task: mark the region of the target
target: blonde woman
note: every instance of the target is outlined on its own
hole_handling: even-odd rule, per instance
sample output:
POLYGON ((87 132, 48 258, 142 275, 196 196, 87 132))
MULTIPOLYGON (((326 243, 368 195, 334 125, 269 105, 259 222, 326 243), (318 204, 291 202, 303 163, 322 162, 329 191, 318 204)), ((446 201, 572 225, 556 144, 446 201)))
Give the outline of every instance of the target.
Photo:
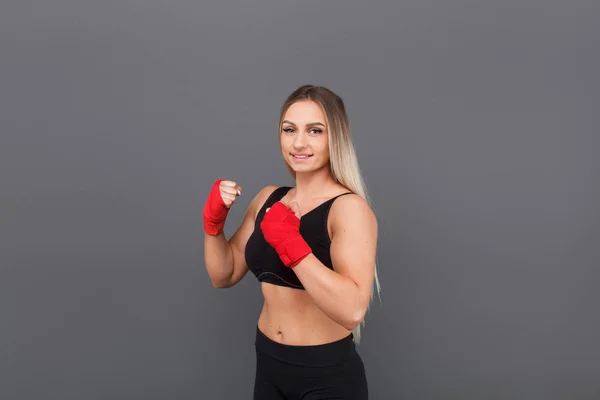
POLYGON ((295 182, 295 187, 266 186, 253 198, 237 231, 228 240, 222 232, 230 208, 243 190, 235 181, 221 179, 215 180, 204 208, 205 254, 206 268, 213 285, 218 288, 228 288, 238 283, 250 269, 260 283, 264 299, 256 330, 256 367, 254 399, 268 400, 275 399, 368 399, 368 387, 364 365, 354 345, 360 341, 360 329, 372 298, 374 286, 379 290, 376 268, 377 220, 368 200, 352 143, 348 119, 342 99, 330 90, 319 86, 306 85, 298 88, 288 96, 281 109, 279 124, 279 137, 283 159, 295 182))

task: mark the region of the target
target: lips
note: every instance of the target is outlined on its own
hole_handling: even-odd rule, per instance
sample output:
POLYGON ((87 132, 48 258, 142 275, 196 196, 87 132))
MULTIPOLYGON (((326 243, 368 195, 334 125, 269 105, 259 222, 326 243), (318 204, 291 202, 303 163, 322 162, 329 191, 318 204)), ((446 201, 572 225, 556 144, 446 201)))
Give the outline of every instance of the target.
POLYGON ((297 159, 306 159, 313 156, 312 154, 301 153, 295 154, 291 153, 292 156, 297 159))

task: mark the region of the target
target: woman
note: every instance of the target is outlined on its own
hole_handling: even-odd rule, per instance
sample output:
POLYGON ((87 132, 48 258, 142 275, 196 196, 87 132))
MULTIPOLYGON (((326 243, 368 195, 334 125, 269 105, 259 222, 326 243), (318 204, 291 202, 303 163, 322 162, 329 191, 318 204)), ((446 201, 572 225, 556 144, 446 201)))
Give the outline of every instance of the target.
POLYGON ((265 186, 251 201, 241 225, 228 241, 223 234, 223 227, 229 210, 243 190, 236 182, 218 179, 214 184, 204 208, 205 250, 206 267, 213 285, 218 288, 228 288, 238 283, 250 269, 261 284, 264 302, 257 326, 255 346, 257 358, 254 394, 254 399, 368 399, 368 387, 363 363, 354 346, 360 340, 360 326, 371 302, 373 283, 379 289, 376 268, 377 221, 366 196, 351 138, 348 120, 342 99, 327 88, 308 85, 297 88, 287 99, 280 110, 279 137, 283 158, 296 183, 295 187, 265 186))

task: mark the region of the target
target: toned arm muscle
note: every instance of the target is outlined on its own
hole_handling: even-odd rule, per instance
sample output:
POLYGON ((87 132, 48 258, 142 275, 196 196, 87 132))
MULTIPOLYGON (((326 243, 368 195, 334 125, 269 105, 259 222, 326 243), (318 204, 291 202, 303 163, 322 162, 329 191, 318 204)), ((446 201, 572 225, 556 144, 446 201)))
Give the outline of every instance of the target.
POLYGON ((330 212, 332 235, 330 253, 334 271, 330 270, 324 265, 312 254, 302 260, 294 269, 302 284, 325 314, 348 329, 353 329, 361 323, 367 311, 374 279, 378 227, 376 218, 368 203, 358 196, 348 195, 336 200, 330 212))

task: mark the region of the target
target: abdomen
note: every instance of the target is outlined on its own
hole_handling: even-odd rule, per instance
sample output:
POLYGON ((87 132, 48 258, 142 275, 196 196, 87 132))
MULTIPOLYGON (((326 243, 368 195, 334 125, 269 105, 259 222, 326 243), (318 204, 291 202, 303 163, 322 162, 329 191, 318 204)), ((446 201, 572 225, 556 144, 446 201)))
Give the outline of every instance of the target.
POLYGON ((310 295, 304 290, 289 288, 266 283, 261 284, 264 300, 264 305, 258 321, 258 326, 261 331, 272 340, 285 344, 294 345, 315 345, 333 342, 341 339, 349 335, 350 331, 335 322, 321 311, 316 305, 310 295))

